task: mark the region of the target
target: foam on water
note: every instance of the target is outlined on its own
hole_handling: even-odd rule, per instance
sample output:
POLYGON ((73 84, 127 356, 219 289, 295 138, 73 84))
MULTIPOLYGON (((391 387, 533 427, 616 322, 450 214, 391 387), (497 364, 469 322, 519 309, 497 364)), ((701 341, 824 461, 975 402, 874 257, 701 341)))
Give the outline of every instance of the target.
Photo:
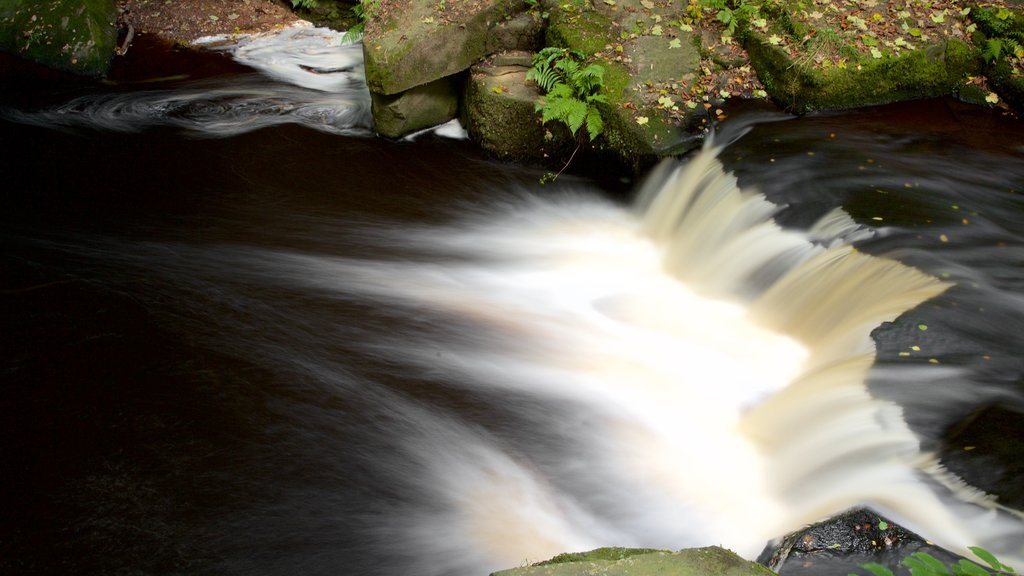
POLYGON ((409 529, 441 558, 471 550, 480 555, 479 572, 545 558, 556 552, 614 545, 666 547, 722 544, 753 558, 770 538, 855 506, 868 505, 940 544, 959 551, 976 544, 1016 559, 1024 525, 974 491, 962 489, 939 469, 904 422, 898 405, 871 397, 865 384, 875 360, 870 330, 948 289, 948 285, 900 263, 856 252, 845 240, 867 234, 833 211, 809 231, 782 230, 770 219, 775 207, 759 195, 741 190, 708 148, 682 166, 670 164, 654 175, 637 213, 582 196, 563 201, 533 200, 452 227, 410 230, 391 240, 415 250, 419 258, 382 262, 282 253, 258 257, 277 274, 340 297, 360 296, 394 308, 440 312, 476 328, 470 336, 445 338, 409 333, 364 346, 386 356, 401 348, 401 361, 478 393, 509 398, 500 408, 554 435, 527 439, 493 438, 448 422, 443 433, 420 432, 411 436, 407 455, 427 470, 423 489, 442 505, 424 506, 409 529), (555 414, 536 407, 557 406, 555 414))

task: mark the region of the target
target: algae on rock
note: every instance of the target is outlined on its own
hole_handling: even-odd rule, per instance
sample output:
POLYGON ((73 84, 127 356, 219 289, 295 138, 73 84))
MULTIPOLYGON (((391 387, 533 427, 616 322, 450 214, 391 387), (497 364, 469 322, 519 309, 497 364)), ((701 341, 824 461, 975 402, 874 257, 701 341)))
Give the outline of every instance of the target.
POLYGON ((116 23, 117 11, 114 0, 55 0, 51 2, 40 2, 33 0, 4 0, 0 5, 0 50, 55 68, 89 76, 102 76, 108 71, 115 52, 117 37, 116 23))
POLYGON ((680 550, 676 552, 621 548, 601 548, 587 553, 565 554, 548 561, 529 566, 496 572, 491 576, 578 576, 584 574, 598 576, 771 576, 775 573, 763 566, 743 559, 731 551, 718 547, 707 547, 680 550))

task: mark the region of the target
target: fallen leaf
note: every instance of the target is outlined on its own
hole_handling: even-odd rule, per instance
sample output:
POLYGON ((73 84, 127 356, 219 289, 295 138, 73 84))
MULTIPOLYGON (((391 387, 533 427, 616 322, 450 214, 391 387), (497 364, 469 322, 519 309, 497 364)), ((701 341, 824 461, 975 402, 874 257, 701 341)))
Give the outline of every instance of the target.
POLYGON ((649 120, 646 116, 640 116, 636 118, 636 122, 637 124, 642 126, 647 124, 649 120))

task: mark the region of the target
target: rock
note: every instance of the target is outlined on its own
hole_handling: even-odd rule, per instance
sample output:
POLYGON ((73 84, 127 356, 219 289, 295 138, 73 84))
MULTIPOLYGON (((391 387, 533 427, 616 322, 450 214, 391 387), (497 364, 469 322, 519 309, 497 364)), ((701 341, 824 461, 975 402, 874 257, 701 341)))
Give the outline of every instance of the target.
MULTIPOLYGON (((813 25, 796 19, 799 10, 794 3, 786 1, 765 11, 766 22, 762 29, 745 24, 740 34, 751 62, 766 90, 775 102, 789 111, 800 113, 816 110, 833 110, 944 96, 955 95, 968 76, 980 75, 980 64, 975 51, 958 34, 961 27, 948 27, 948 37, 938 32, 926 34, 918 29, 897 38, 902 43, 874 37, 869 21, 875 20, 868 10, 859 16, 849 15, 846 30, 828 28, 822 19, 813 25)), ((945 26, 951 26, 957 15, 939 15, 945 26)))
POLYGON ((0 5, 0 50, 58 69, 93 77, 105 75, 115 54, 117 35, 116 23, 117 11, 114 0, 56 0, 45 2, 30 0, 4 0, 0 5))
POLYGON ((364 39, 366 80, 371 92, 383 95, 392 95, 468 69, 473 64, 485 56, 496 41, 491 35, 493 29, 522 11, 525 6, 523 0, 490 0, 476 5, 456 19, 449 20, 449 15, 434 2, 410 2, 407 9, 399 14, 391 14, 367 29, 364 39))
POLYGON ((464 118, 463 123, 471 139, 484 149, 499 158, 516 161, 536 160, 566 151, 571 153, 574 143, 567 130, 548 130, 541 124, 539 116, 535 111, 535 105, 540 95, 532 85, 527 85, 525 77, 530 65, 530 54, 504 54, 489 64, 481 64, 473 67, 466 85, 464 118))
POLYGON ((794 532, 768 544, 757 560, 781 575, 830 576, 854 572, 862 564, 873 562, 896 570, 903 559, 915 552, 926 552, 944 563, 954 562, 962 557, 929 543, 918 535, 867 509, 852 510, 794 532))
POLYGON ((486 52, 492 54, 504 51, 525 51, 536 52, 544 46, 545 23, 536 13, 524 12, 504 21, 499 22, 490 32, 487 37, 486 52))
POLYGON ((453 77, 446 77, 410 89, 398 94, 385 96, 371 92, 372 106, 375 130, 381 135, 391 138, 397 138, 410 133, 441 124, 456 117, 459 109, 459 89, 460 79, 453 77))
POLYGON ((604 548, 585 553, 563 555, 535 565, 496 572, 491 576, 575 576, 579 575, 604 576, 773 576, 772 572, 763 566, 745 560, 734 553, 719 547, 707 547, 673 552, 642 549, 604 548))

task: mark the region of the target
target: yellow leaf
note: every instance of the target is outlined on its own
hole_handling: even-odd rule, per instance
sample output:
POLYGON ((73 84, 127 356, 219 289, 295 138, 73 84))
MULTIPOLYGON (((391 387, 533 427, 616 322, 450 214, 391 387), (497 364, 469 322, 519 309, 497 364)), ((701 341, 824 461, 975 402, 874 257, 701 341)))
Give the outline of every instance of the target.
POLYGON ((636 120, 637 124, 642 126, 647 124, 649 120, 646 116, 640 116, 636 118, 636 120))

